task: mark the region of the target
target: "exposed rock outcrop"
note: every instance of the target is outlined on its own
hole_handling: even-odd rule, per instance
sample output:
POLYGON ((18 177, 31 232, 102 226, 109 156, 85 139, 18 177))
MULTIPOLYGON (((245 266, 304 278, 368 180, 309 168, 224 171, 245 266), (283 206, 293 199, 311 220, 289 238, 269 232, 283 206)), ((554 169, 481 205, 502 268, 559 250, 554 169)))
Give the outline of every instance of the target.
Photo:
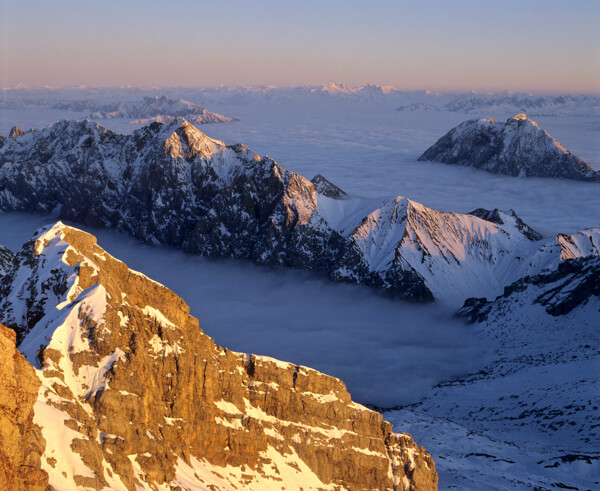
POLYGON ((533 121, 528 119, 525 114, 519 114, 507 120, 505 124, 498 123, 492 119, 469 120, 452 129, 419 157, 418 161, 431 161, 476 167, 494 173, 515 176, 564 178, 596 182, 600 182, 600 171, 596 171, 582 160, 570 152, 533 121))
POLYGON ((14 138, 25 135, 27 133, 17 126, 14 126, 10 131, 9 136, 10 138, 14 138))
POLYGON ((596 256, 600 255, 600 229, 596 228, 586 229, 574 234, 557 234, 556 239, 561 248, 561 260, 574 259, 581 257, 596 256))
POLYGON ((15 348, 16 333, 0 324, 0 489, 15 491, 27 491, 44 490, 48 482, 48 474, 40 469, 41 463, 40 457, 44 450, 45 443, 39 428, 33 423, 34 409, 40 383, 33 368, 15 348))
POLYGON ((437 489, 437 476, 432 458, 407 435, 393 435, 391 425, 383 421, 381 415, 354 403, 341 381, 304 367, 258 356, 235 353, 218 346, 202 332, 185 303, 167 288, 134 271, 99 248, 93 236, 60 223, 45 229, 21 251, 0 284, 0 320, 19 332, 19 347, 30 362, 41 369, 42 385, 33 421, 41 426, 46 445, 41 464, 54 488, 108 486, 113 489, 147 489, 155 485, 225 489, 303 488, 321 489, 437 489))
POLYGON ((510 214, 511 220, 515 220, 516 228, 526 237, 532 241, 537 241, 542 240, 543 237, 520 219, 513 210, 510 210, 506 213, 496 208, 496 209, 490 211, 482 208, 479 208, 468 213, 470 214, 499 225, 505 225, 505 219, 502 218, 503 215, 510 214))

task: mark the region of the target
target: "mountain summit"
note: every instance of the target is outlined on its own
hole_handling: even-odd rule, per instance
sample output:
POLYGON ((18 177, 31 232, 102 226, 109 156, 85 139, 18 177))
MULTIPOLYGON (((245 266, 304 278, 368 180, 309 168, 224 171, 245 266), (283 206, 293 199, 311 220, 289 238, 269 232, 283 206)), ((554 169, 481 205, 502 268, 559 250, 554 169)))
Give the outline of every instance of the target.
POLYGON ((535 122, 527 118, 526 114, 518 114, 503 124, 490 119, 476 119, 467 121, 452 129, 419 157, 418 161, 431 161, 475 167, 494 173, 514 176, 563 178, 587 181, 600 182, 600 172, 595 170, 578 157, 569 152, 565 147, 553 138, 535 122))
POLYGON ((27 464, 34 467, 28 476, 43 485, 23 489, 42 489, 48 478, 51 489, 222 489, 361 489, 436 490, 437 476, 432 458, 406 434, 392 434, 392 425, 382 420, 381 415, 353 402, 342 381, 308 368, 260 356, 232 352, 221 347, 203 333, 184 301, 164 286, 135 271, 103 250, 92 235, 59 223, 39 231, 16 256, 9 271, 0 279, 0 322, 17 332, 18 348, 38 374, 14 351, 15 335, 0 325, 0 364, 5 368, 0 389, 0 488, 6 461, 15 481, 27 477, 11 470, 27 464), (11 431, 31 447, 27 458, 15 447, 5 457, 2 436, 11 431), (15 415, 14 398, 3 387, 12 385, 21 387, 21 412, 15 415), (11 380, 14 371, 26 373, 27 379, 11 380), (14 413, 8 425, 5 408, 14 413))

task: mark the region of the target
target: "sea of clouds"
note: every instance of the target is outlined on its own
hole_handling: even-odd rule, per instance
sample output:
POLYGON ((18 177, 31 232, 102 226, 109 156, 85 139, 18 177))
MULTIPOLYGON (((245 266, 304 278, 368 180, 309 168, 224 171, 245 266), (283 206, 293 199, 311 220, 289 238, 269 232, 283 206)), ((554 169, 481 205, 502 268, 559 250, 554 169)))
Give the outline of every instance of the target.
MULTIPOLYGON (((263 268, 243 261, 215 260, 189 256, 173 249, 148 247, 125 235, 98 229, 89 231, 98 236, 99 244, 131 267, 168 286, 185 299, 204 330, 220 344, 233 350, 261 354, 309 366, 344 380, 357 401, 387 407, 416 402, 433 384, 481 368, 491 347, 441 304, 413 305, 386 297, 372 289, 344 284, 334 284, 321 276, 301 271, 263 268)), ((313 104, 295 100, 206 104, 210 110, 238 118, 240 122, 199 126, 209 136, 231 143, 242 142, 261 155, 269 155, 286 168, 311 178, 319 172, 351 194, 367 197, 402 195, 444 211, 467 212, 480 207, 514 209, 528 224, 546 236, 600 225, 600 185, 566 180, 499 176, 470 168, 415 161, 422 152, 455 125, 474 116, 449 112, 400 112, 395 105, 365 101, 323 101, 313 104)), ((600 120, 590 117, 536 118, 543 128, 596 169, 600 169, 600 120)), ((0 213, 0 243, 17 251, 39 226, 56 221, 50 216, 0 213)), ((0 112, 0 133, 6 134, 13 125, 40 128, 60 118, 83 116, 45 108, 5 109, 0 112)), ((130 132, 137 127, 121 120, 104 120, 99 123, 117 131, 130 132)), ((481 114, 502 121, 513 114, 481 114)))
MULTIPOLYGON (((143 245, 128 235, 106 230, 85 228, 98 237, 99 245, 131 267, 162 283, 184 298, 203 330, 219 344, 232 350, 269 356, 310 367, 342 379, 357 402, 384 407, 391 407, 415 402, 437 383, 481 368, 490 349, 488 342, 474 332, 472 327, 452 317, 453 312, 437 304, 414 305, 388 297, 370 288, 346 284, 336 284, 319 275, 290 269, 261 267, 245 261, 231 260, 214 260, 185 254, 178 250, 143 245)), ((17 252, 37 228, 56 221, 50 216, 0 212, 0 243, 17 252)))

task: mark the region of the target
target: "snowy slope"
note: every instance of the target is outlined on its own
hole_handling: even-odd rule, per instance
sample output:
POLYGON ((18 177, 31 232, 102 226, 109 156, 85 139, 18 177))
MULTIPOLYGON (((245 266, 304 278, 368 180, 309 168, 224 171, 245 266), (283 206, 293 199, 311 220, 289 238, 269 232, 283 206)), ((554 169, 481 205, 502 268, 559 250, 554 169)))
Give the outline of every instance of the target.
POLYGON ((482 371, 440 385, 419 403, 408 409, 385 414, 393 421, 412 420, 403 429, 423 438, 440 464, 440 488, 445 489, 453 484, 463 489, 500 489, 537 486, 543 488, 596 489, 600 483, 600 436, 597 423, 600 406, 600 258, 593 256, 562 262, 556 270, 520 280, 507 288, 503 295, 490 302, 474 299, 467 302, 461 313, 477 323, 473 326, 496 344, 494 359, 482 371))
POLYGON ((596 182, 600 182, 600 172, 596 171, 582 160, 569 152, 566 148, 538 126, 535 122, 528 119, 525 114, 519 114, 509 119, 503 126, 492 119, 483 119, 467 121, 452 129, 419 157, 419 161, 433 161, 451 164, 472 166, 489 172, 516 176, 564 178, 596 182))

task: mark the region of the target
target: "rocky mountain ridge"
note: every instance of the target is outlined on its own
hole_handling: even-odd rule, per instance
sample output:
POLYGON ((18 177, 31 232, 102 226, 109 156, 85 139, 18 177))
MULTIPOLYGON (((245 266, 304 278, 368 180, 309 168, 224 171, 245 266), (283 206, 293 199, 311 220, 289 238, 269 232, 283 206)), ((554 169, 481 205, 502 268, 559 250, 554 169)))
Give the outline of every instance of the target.
POLYGON ((317 489, 436 489, 437 479, 432 458, 407 435, 396 435, 379 414, 353 403, 341 381, 307 368, 264 357, 232 352, 218 346, 202 332, 185 303, 167 288, 132 270, 97 246, 94 236, 60 223, 39 232, 16 256, 15 262, 0 282, 0 321, 17 332, 19 349, 37 369, 41 385, 35 402, 33 422, 41 432, 41 469, 49 475, 49 484, 56 489, 78 488, 151 489, 174 487, 181 489, 284 489, 306 487, 317 489))
POLYGON ((409 104, 401 106, 397 108, 398 111, 407 112, 423 112, 421 111, 430 112, 436 112, 441 110, 439 108, 431 104, 424 102, 414 102, 409 104))
MULTIPOLYGON (((534 274, 560 261, 561 249, 555 239, 542 239, 511 212, 496 211, 467 215, 437 211, 403 197, 372 199, 352 198, 320 175, 311 181, 282 167, 268 157, 260 157, 243 145, 229 145, 210 138, 182 119, 165 126, 156 122, 129 135, 117 134, 89 121, 63 121, 42 130, 0 140, 0 210, 57 212, 61 218, 126 231, 146 243, 170 245, 207 256, 245 258, 261 264, 293 267, 325 272, 334 280, 354 282, 386 289, 402 297, 418 300, 445 299, 459 304, 478 292, 494 298, 508 284, 527 274, 534 274)), ((583 246, 574 245, 572 255, 594 253, 583 246)), ((590 229, 590 235, 598 235, 597 229, 590 229)))
POLYGON ((600 171, 596 171, 582 160, 570 152, 533 121, 528 119, 525 114, 519 114, 509 119, 505 124, 498 123, 492 119, 469 120, 452 129, 419 157, 418 161, 432 161, 460 165, 470 166, 498 174, 529 177, 553 177, 595 182, 600 182, 600 171))

